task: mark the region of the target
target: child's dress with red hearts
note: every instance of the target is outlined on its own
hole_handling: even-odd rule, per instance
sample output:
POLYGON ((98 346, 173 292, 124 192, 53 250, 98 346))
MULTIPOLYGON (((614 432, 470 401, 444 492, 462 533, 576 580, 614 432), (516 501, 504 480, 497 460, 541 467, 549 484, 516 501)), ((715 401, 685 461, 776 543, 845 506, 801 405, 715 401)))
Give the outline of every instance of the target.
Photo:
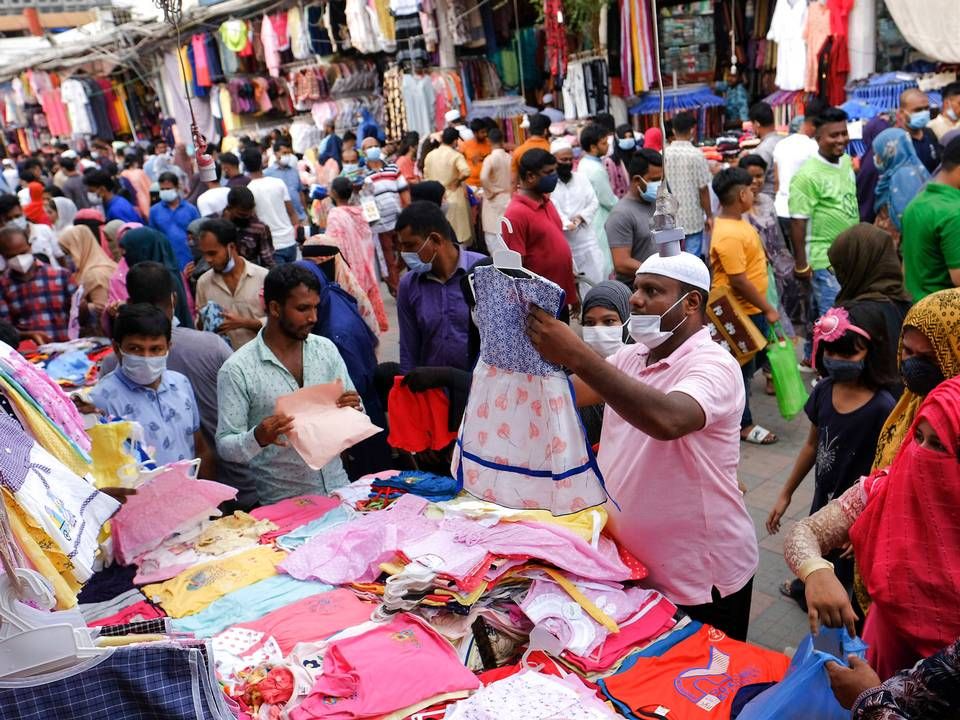
POLYGON ((562 368, 543 359, 530 342, 525 332, 528 307, 532 303, 556 315, 565 302, 562 288, 540 276, 516 279, 491 266, 478 266, 473 272, 473 288, 476 301, 475 319, 481 336, 481 348, 453 459, 452 472, 471 495, 509 508, 546 509, 557 515, 576 512, 587 507, 604 503, 607 497, 596 460, 588 444, 575 405, 570 383, 562 368))

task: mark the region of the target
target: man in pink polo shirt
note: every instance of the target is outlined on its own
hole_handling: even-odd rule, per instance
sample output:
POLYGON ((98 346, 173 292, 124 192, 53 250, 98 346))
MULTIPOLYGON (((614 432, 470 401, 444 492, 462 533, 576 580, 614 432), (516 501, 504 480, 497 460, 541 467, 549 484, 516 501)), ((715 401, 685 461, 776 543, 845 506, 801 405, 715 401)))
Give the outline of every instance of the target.
POLYGON ((575 374, 572 379, 579 407, 606 402, 598 459, 609 493, 621 508, 608 504, 611 533, 649 568, 648 584, 663 592, 696 619, 719 628, 732 637, 746 640, 753 582, 759 556, 756 532, 738 486, 739 426, 745 398, 740 367, 730 354, 712 341, 706 325, 705 308, 710 286, 709 271, 700 259, 685 252, 675 257, 651 256, 640 267, 635 276, 630 332, 635 341, 605 360, 564 325, 536 307, 530 311, 527 334, 545 359, 568 366, 575 374))

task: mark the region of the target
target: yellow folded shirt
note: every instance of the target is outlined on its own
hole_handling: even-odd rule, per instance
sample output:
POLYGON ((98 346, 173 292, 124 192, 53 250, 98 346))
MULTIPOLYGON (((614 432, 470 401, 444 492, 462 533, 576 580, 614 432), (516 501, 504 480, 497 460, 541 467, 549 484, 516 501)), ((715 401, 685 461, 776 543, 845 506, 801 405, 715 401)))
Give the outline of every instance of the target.
POLYGON ((152 601, 160 604, 170 617, 179 618, 197 613, 222 596, 276 574, 275 566, 286 557, 286 553, 276 550, 272 546, 263 545, 221 560, 198 565, 165 582, 145 586, 142 591, 152 601))

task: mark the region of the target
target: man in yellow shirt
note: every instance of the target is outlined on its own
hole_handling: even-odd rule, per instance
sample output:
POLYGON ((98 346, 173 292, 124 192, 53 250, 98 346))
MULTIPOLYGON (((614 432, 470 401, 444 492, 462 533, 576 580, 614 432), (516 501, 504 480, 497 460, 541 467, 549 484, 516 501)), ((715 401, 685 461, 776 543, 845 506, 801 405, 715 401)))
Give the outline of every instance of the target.
MULTIPOLYGON (((767 300, 768 280, 766 256, 759 234, 743 216, 752 206, 754 201, 751 189, 752 177, 745 169, 731 168, 722 171, 713 179, 712 187, 720 202, 721 210, 715 221, 710 244, 710 257, 714 287, 729 287, 762 334, 766 335, 770 324, 779 321, 778 311, 767 300)), ((751 381, 758 367, 758 358, 755 357, 742 367, 746 398, 741 424, 741 439, 754 444, 769 445, 778 441, 776 435, 753 422, 749 401, 751 381)))
POLYGON ((460 142, 460 150, 467 161, 470 170, 470 174, 466 183, 475 189, 479 189, 481 185, 480 177, 484 159, 491 154, 493 147, 488 138, 489 127, 486 121, 478 118, 470 122, 470 129, 473 134, 473 139, 460 142))
POLYGON ((549 118, 542 114, 535 114, 530 117, 527 140, 516 148, 512 154, 512 175, 514 188, 518 181, 518 171, 520 158, 529 150, 536 148, 542 149, 549 152, 550 144, 547 134, 551 123, 549 118))

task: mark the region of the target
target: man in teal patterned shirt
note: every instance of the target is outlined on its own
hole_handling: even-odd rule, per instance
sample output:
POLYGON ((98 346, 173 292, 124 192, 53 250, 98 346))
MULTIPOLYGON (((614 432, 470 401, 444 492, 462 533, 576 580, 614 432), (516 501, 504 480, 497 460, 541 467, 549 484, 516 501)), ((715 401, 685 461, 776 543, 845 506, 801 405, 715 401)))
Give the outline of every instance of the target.
POLYGON ((340 380, 345 390, 337 405, 360 408, 360 401, 342 358, 331 340, 310 333, 316 321, 320 286, 311 271, 297 264, 282 264, 271 269, 264 281, 264 302, 267 313, 266 325, 256 338, 243 346, 224 363, 218 375, 218 397, 219 419, 216 439, 220 456, 227 460, 246 464, 255 481, 261 503, 268 504, 301 494, 326 494, 347 484, 348 479, 340 458, 336 457, 319 470, 311 469, 284 437, 292 428, 293 418, 273 413, 277 399, 301 388, 340 380))

